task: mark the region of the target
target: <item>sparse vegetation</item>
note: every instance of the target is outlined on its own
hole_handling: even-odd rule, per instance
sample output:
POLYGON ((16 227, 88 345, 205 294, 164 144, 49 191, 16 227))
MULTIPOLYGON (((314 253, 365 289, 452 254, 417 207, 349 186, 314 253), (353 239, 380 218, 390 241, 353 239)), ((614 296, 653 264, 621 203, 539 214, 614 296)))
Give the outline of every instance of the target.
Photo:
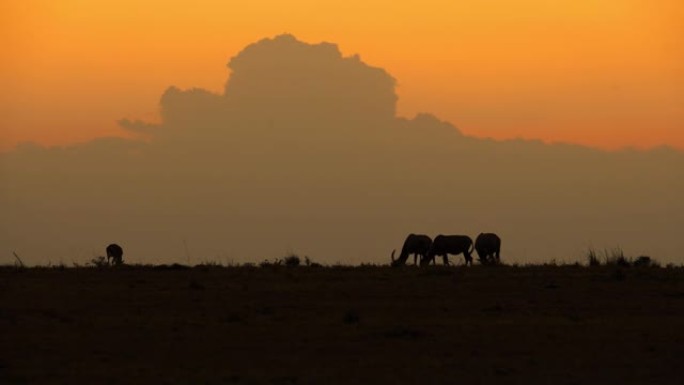
POLYGON ((605 253, 606 257, 605 258, 606 262, 605 263, 606 265, 611 266, 629 267, 631 264, 630 260, 625 256, 623 251, 619 246, 610 250, 606 250, 605 253))
MULTIPOLYGON (((258 266, 262 268, 272 268, 276 267, 283 266, 291 268, 298 267, 302 265, 302 259, 296 254, 293 253, 281 258, 277 258, 272 261, 267 259, 260 262, 258 266)), ((315 262, 314 262, 306 255, 304 258, 304 265, 308 267, 319 268, 324 266, 320 264, 315 262)))
POLYGON ((322 267, 322 265, 318 263, 314 262, 307 256, 305 256, 305 264, 307 267, 311 267, 318 268, 322 267))
POLYGON ((109 267, 110 265, 105 256, 99 256, 98 257, 92 258, 89 263, 86 264, 86 266, 94 267, 99 268, 109 267))
POLYGON ((625 256, 624 251, 619 247, 604 250, 602 258, 596 250, 592 248, 589 248, 586 253, 586 258, 590 267, 606 266, 629 267, 660 267, 659 263, 648 256, 639 256, 638 258, 634 259, 625 256))
POLYGON ((276 259, 272 262, 269 260, 267 259, 259 263, 259 267, 264 268, 268 268, 280 266, 282 265, 282 260, 278 259, 276 259))
POLYGON ((598 254, 595 249, 591 248, 589 248, 587 252, 587 256, 588 264, 591 267, 596 267, 601 265, 598 254))
MULTIPOLYGON (((66 265, 63 261, 55 264, 51 262, 44 266, 22 267, 15 263, 13 267, 30 269, 35 268, 67 269, 94 268, 113 268, 128 269, 147 268, 161 270, 179 270, 196 269, 203 270, 245 268, 254 268, 303 267, 351 270, 369 268, 383 268, 390 265, 363 262, 358 265, 348 265, 338 262, 331 265, 324 265, 313 261, 310 257, 306 256, 302 259, 297 254, 291 254, 284 257, 271 260, 266 259, 258 263, 250 262, 225 264, 220 262, 209 260, 193 265, 188 265, 176 263, 170 264, 127 264, 115 265, 107 261, 106 257, 98 256, 83 264, 72 262, 71 266, 66 265)), ((553 259, 544 262, 528 263, 515 262, 490 264, 481 264, 475 265, 489 268, 493 266, 497 267, 532 268, 557 267, 562 268, 572 266, 578 268, 583 266, 596 267, 605 266, 628 267, 669 268, 674 269, 683 266, 672 263, 664 265, 649 256, 642 255, 636 258, 627 257, 620 248, 608 249, 599 252, 592 248, 588 248, 585 254, 586 265, 576 261, 570 261, 553 259)), ((442 270, 448 270, 464 267, 464 263, 457 263, 447 266, 439 264, 417 267, 415 268, 429 272, 435 269, 442 270)))
POLYGON ((225 266, 221 263, 216 261, 208 260, 206 260, 196 265, 196 267, 209 268, 221 268, 225 266))

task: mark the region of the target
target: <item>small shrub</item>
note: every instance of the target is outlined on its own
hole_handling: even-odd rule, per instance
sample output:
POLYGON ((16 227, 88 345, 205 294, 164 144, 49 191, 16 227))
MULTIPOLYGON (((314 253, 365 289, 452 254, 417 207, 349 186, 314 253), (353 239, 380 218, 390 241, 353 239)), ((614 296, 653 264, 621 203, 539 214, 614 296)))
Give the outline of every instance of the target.
POLYGON ((296 267, 300 266, 301 262, 300 258, 296 255, 292 254, 284 258, 284 262, 287 267, 296 267))
POLYGON ((633 263, 634 268, 635 267, 660 267, 659 263, 648 256, 646 256, 642 255, 635 259, 633 263))
POLYGON ((639 256, 634 260, 633 265, 636 267, 640 267, 649 266, 651 263, 651 258, 647 256, 639 256))

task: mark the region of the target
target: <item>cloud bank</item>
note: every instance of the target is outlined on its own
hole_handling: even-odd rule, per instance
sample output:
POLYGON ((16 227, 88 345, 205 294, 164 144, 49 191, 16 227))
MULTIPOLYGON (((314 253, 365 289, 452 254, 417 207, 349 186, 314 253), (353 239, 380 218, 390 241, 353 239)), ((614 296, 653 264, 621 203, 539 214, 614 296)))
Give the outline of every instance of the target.
POLYGON ((231 73, 222 95, 199 89, 181 90, 172 86, 161 96, 161 124, 123 120, 122 127, 145 136, 145 140, 103 139, 80 145, 46 149, 28 144, 1 156, 3 189, 0 193, 2 263, 11 263, 11 250, 16 250, 31 263, 85 261, 103 252, 105 246, 114 241, 125 247, 124 259, 133 262, 256 262, 294 252, 328 263, 387 263, 391 250, 399 247, 407 233, 466 234, 474 238, 479 232, 496 232, 502 237, 502 259, 519 262, 579 259, 586 248, 622 247, 628 254, 647 254, 665 262, 684 262, 675 240, 684 226, 684 154, 671 150, 605 152, 572 145, 549 145, 534 141, 492 141, 463 136, 455 126, 426 113, 407 120, 396 116, 395 80, 384 70, 367 65, 358 56, 344 57, 333 43, 306 44, 287 34, 253 43, 229 61, 231 73))

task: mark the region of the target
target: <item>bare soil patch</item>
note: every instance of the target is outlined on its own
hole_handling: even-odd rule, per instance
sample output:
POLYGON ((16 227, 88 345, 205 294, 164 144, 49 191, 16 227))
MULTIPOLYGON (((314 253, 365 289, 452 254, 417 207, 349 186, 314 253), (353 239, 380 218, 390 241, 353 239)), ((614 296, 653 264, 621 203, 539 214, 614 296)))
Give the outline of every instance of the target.
POLYGON ((679 365, 684 353, 684 269, 556 266, 509 267, 499 266, 404 268, 374 267, 166 267, 124 267, 107 269, 85 268, 0 269, 0 384, 212 384, 485 383, 626 384, 679 383, 682 375, 679 365))

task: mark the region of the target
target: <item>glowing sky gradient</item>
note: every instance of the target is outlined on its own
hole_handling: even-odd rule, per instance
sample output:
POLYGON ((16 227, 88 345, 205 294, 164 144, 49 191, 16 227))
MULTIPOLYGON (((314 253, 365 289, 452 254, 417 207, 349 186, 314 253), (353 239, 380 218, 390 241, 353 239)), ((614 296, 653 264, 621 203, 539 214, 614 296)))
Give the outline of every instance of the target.
POLYGON ((201 87, 220 93, 229 74, 225 63, 248 44, 286 32, 312 44, 323 41, 336 42, 345 55, 359 54, 364 62, 385 69, 398 80, 399 114, 410 117, 425 110, 458 126, 467 135, 513 138, 518 137, 578 143, 612 149, 627 146, 646 148, 665 144, 684 150, 684 8, 679 0, 470 0, 372 1, 368 0, 228 1, 141 1, 11 0, 0 3, 0 84, 4 85, 0 103, 0 150, 5 150, 24 140, 50 145, 79 142, 102 136, 125 135, 115 122, 122 118, 156 120, 160 95, 171 84, 182 88, 201 87))

